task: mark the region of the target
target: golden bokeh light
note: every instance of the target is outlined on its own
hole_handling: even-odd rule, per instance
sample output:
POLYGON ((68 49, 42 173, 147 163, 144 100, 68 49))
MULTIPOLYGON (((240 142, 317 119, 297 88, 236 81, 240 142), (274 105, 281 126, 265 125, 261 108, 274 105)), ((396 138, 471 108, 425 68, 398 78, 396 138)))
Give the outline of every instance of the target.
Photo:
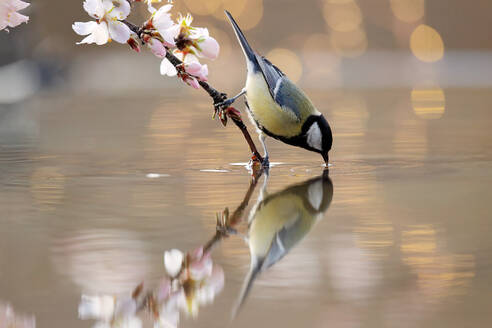
POLYGON ((473 255, 469 254, 453 254, 444 250, 438 233, 432 225, 415 225, 409 227, 402 232, 400 248, 403 262, 410 267, 412 271, 416 274, 419 291, 425 295, 428 302, 434 302, 448 296, 463 294, 469 286, 475 274, 475 259, 473 255))
POLYGON ((300 59, 295 53, 290 50, 285 49, 281 48, 275 48, 268 53, 266 57, 273 63, 277 66, 288 76, 291 81, 296 82, 301 78, 303 71, 303 67, 300 59))
POLYGON ((445 95, 443 90, 437 86, 433 88, 415 88, 411 91, 411 95, 412 105, 414 111, 417 116, 424 119, 438 119, 442 117, 445 111, 445 95))
POLYGON ((330 104, 332 111, 332 118, 334 122, 338 122, 339 124, 337 131, 334 136, 342 137, 364 136, 366 129, 367 129, 366 124, 369 117, 369 114, 365 100, 361 97, 355 94, 344 94, 330 104))
POLYGON ((302 48, 303 54, 306 54, 314 52, 327 52, 331 50, 330 37, 329 35, 325 34, 317 33, 319 34, 314 34, 307 37, 306 41, 304 43, 302 48))
POLYGON ((444 52, 444 44, 442 39, 438 31, 431 27, 424 24, 420 24, 412 33, 410 39, 410 48, 413 54, 420 60, 426 62, 435 62, 443 58, 444 52))
POLYGON ((313 34, 306 39, 302 48, 302 54, 305 67, 308 74, 312 77, 326 77, 333 74, 338 68, 340 64, 340 58, 333 50, 331 46, 331 40, 329 35, 325 34, 313 34))
POLYGON ((200 1, 194 0, 184 0, 185 5, 186 5, 191 12, 192 14, 203 15, 210 15, 212 14, 218 9, 222 2, 221 0, 208 0, 204 1, 198 0, 200 1))
POLYGON ((354 0, 325 0, 325 3, 328 4, 344 4, 352 2, 354 2, 354 0))
POLYGON ((362 14, 360 9, 358 5, 353 1, 335 2, 337 3, 329 2, 325 3, 323 8, 323 12, 324 18, 329 27, 335 31, 342 32, 346 32, 351 31, 357 29, 360 25, 362 21, 362 14))
POLYGON ((331 40, 331 45, 336 52, 340 55, 346 57, 357 57, 363 54, 367 50, 368 42, 367 37, 365 31, 360 28, 349 32, 339 32, 333 31, 330 38, 331 40))
POLYGON ((226 21, 227 19, 224 10, 228 10, 235 17, 240 17, 243 13, 245 11, 248 0, 221 0, 221 4, 217 10, 213 13, 214 17, 226 21))
POLYGON ((391 9, 396 18, 404 22, 411 23, 423 18, 425 11, 425 0, 390 0, 391 9))
POLYGON ((422 120, 417 119, 409 109, 411 106, 410 99, 406 98, 405 100, 395 106, 396 113, 395 120, 397 123, 395 127, 394 137, 392 141, 394 154, 398 157, 410 157, 416 160, 421 160, 425 159, 429 151, 427 122, 422 120))

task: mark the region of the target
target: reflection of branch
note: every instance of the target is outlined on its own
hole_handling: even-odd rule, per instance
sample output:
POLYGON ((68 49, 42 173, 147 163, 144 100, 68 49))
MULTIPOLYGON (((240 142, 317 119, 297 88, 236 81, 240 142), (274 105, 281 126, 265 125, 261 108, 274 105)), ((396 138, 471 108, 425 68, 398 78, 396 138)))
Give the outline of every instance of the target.
MULTIPOLYGON (((221 111, 227 116, 231 118, 235 125, 240 129, 250 148, 250 149, 254 156, 253 160, 257 160, 263 163, 263 158, 258 151, 252 139, 246 126, 241 118, 237 115, 232 115, 227 111, 225 107, 216 106, 221 103, 227 99, 227 94, 220 92, 214 88, 206 82, 199 80, 199 84, 209 95, 212 99, 216 112, 221 111)), ((183 64, 181 60, 176 57, 171 51, 166 51, 166 57, 171 63, 178 71, 182 71, 181 66, 183 64)), ((139 38, 143 43, 142 33, 145 31, 140 27, 126 20, 121 21, 128 26, 139 38)))
POLYGON ((224 238, 228 237, 229 233, 234 230, 234 227, 238 225, 242 221, 244 212, 253 194, 259 180, 264 170, 260 169, 253 174, 255 175, 251 181, 249 187, 242 201, 238 207, 234 211, 230 216, 229 211, 227 207, 223 212, 220 218, 217 218, 217 230, 214 236, 205 244, 204 249, 204 253, 210 251, 224 238))

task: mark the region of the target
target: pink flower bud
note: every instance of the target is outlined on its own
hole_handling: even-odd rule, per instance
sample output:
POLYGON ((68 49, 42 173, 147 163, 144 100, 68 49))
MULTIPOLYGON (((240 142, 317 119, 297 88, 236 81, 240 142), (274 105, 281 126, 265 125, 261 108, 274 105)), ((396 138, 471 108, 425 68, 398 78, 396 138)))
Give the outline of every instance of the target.
POLYGON ((209 59, 213 60, 217 58, 219 53, 220 47, 217 41, 213 38, 208 36, 209 37, 205 37, 203 41, 199 42, 198 45, 202 51, 198 52, 199 56, 205 57, 209 59))
POLYGON ((166 49, 162 43, 158 40, 154 38, 151 38, 147 43, 148 46, 154 55, 159 58, 164 58, 166 55, 166 49))
POLYGON ((197 79, 193 77, 190 77, 186 78, 185 82, 192 87, 196 89, 199 89, 200 87, 199 83, 197 79))

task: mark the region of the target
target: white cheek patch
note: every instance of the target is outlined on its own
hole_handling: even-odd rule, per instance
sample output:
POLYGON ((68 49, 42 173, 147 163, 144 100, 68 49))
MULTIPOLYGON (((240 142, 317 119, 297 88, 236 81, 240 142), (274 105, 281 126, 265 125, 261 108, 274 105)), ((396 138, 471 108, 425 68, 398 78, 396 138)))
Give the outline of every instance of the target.
POLYGON ((315 210, 319 210, 323 199, 323 185, 322 181, 316 181, 316 182, 310 185, 308 189, 308 199, 311 205, 315 210))
POLYGON ((321 131, 317 122, 316 122, 311 125, 311 126, 307 132, 307 142, 309 146, 316 149, 320 151, 322 151, 322 135, 321 131))

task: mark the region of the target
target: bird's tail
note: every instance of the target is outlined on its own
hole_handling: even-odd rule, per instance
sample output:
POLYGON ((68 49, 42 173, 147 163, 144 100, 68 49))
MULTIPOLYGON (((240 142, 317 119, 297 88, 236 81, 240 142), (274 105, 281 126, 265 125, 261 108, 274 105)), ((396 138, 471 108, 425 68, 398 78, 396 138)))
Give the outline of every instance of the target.
POLYGON ((242 48, 244 54, 248 62, 256 63, 256 58, 255 53, 249 44, 243 33, 234 19, 230 13, 226 10, 225 9, 225 13, 231 24, 233 28, 237 38, 242 48))
POLYGON ((244 303, 251 289, 256 278, 261 270, 261 264, 262 262, 255 261, 256 263, 251 263, 251 268, 246 277, 244 281, 242 289, 240 295, 236 304, 233 309, 232 314, 232 318, 234 318, 237 314, 244 303))

